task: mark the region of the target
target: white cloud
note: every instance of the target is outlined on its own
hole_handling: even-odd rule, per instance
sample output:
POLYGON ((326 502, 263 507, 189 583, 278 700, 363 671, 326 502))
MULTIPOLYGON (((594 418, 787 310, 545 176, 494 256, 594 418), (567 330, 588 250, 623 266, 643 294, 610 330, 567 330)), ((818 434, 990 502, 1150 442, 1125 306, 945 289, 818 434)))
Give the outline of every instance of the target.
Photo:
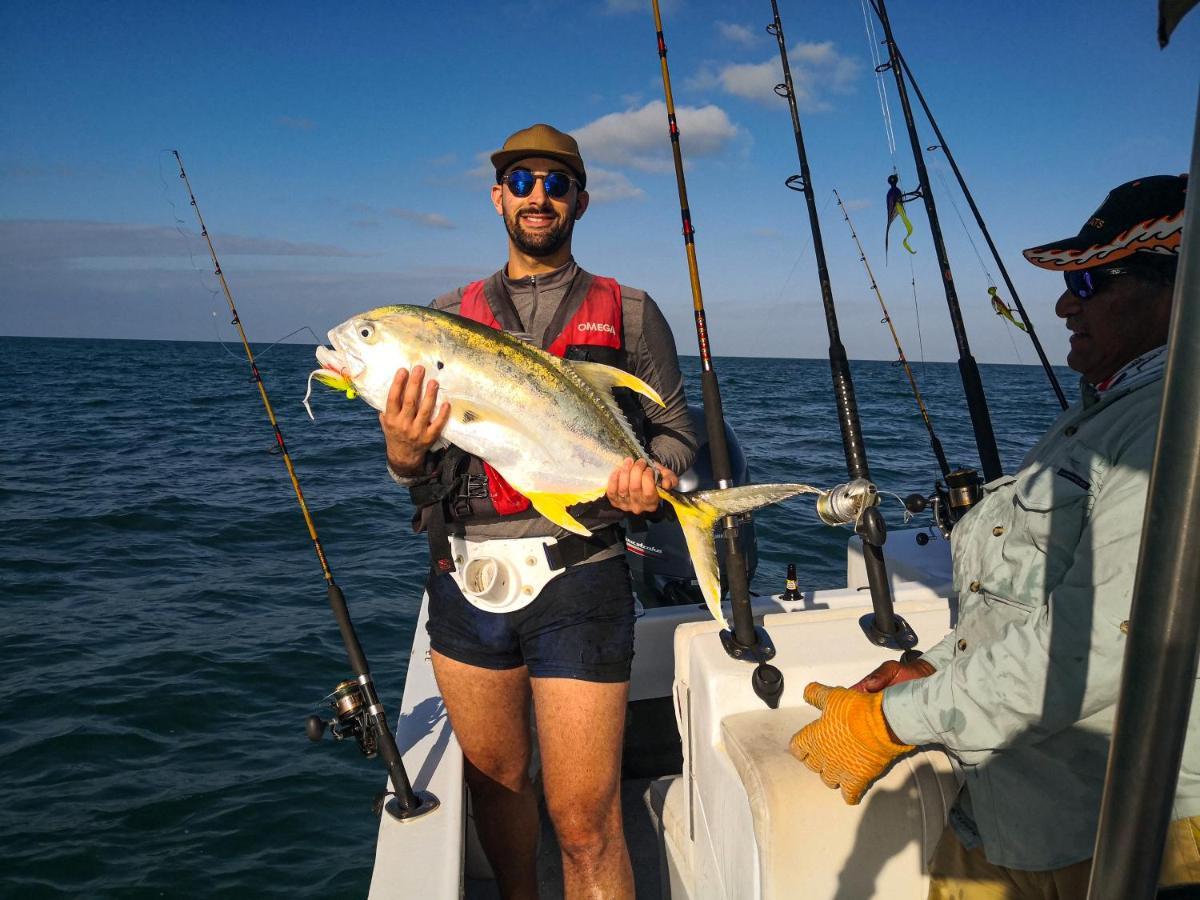
POLYGON ((426 228, 443 229, 449 230, 456 228, 455 224, 445 216, 437 213, 430 213, 394 207, 385 210, 390 216, 412 222, 426 228))
MULTIPOLYGON (((666 106, 663 101, 654 100, 639 108, 606 115, 571 132, 580 144, 580 151, 586 161, 618 166, 628 166, 645 172, 667 172, 673 168, 668 132, 666 106)), ((684 154, 689 158, 719 155, 740 134, 739 130, 721 107, 711 104, 701 107, 675 107, 684 154)))
POLYGON ((643 198, 645 191, 641 188, 636 186, 622 173, 592 166, 588 170, 587 190, 592 203, 601 203, 643 198))
POLYGON ((743 98, 763 102, 769 102, 775 97, 773 87, 784 80, 778 59, 770 59, 764 62, 756 64, 732 64, 724 66, 717 74, 717 81, 725 92, 743 98))
MULTIPOLYGON (((0 260, 17 265, 32 265, 52 260, 75 259, 170 258, 185 257, 198 252, 194 243, 200 239, 192 228, 76 220, 11 220, 0 220, 0 260)), ((364 255, 334 245, 215 233, 213 239, 220 256, 244 255, 330 257, 356 257, 364 255)))
POLYGON ((716 26, 721 36, 725 39, 738 44, 749 47, 758 44, 759 34, 747 26, 733 23, 717 22, 716 26))
MULTIPOLYGON (((646 193, 617 168, 633 169, 643 172, 663 173, 673 171, 665 101, 655 100, 638 107, 605 115, 571 131, 578 142, 588 170, 587 188, 592 202, 601 203, 642 199, 646 193)), ((702 107, 675 107, 686 159, 718 155, 743 134, 719 106, 710 104, 702 107)), ((494 171, 486 151, 476 154, 477 165, 463 172, 461 176, 473 182, 494 183, 494 171)), ((434 227, 455 227, 451 226, 425 222, 434 227)))
POLYGON ((490 160, 490 151, 482 151, 475 155, 477 165, 462 173, 464 178, 473 182, 482 182, 488 185, 496 183, 496 171, 490 160))
POLYGON ((16 179, 28 179, 54 177, 72 177, 83 173, 77 169, 61 164, 53 164, 14 162, 6 162, 0 165, 0 177, 16 179))
POLYGON ((292 130, 309 131, 314 130, 317 126, 313 120, 303 117, 282 116, 276 116, 275 123, 280 126, 292 130))
MULTIPOLYGON (((831 41, 817 43, 799 43, 788 52, 798 107, 803 111, 814 112, 830 110, 832 106, 827 98, 829 94, 842 94, 851 91, 860 71, 860 64, 853 58, 842 55, 831 41)), ((731 63, 717 69, 703 71, 688 82, 691 86, 702 89, 718 86, 726 93, 765 104, 776 104, 780 98, 774 92, 775 85, 783 82, 782 66, 777 54, 759 63, 731 63)))

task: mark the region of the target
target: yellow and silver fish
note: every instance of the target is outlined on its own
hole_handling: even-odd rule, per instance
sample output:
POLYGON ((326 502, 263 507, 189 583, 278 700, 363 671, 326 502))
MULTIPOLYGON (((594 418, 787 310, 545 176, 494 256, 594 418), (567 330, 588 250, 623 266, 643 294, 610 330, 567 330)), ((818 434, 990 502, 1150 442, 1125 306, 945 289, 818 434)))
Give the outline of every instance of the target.
MULTIPOLYGON (((383 411, 397 369, 421 366, 439 383, 439 399, 452 407, 442 438, 489 463, 545 517, 569 532, 587 536, 592 532, 570 514, 569 507, 605 496, 610 475, 626 458, 649 460, 611 393, 613 387, 629 388, 662 406, 663 401, 651 387, 626 371, 595 363, 563 360, 504 332, 428 307, 391 305, 355 316, 328 332, 332 349, 320 346, 315 353, 322 367, 309 376, 383 411)), ((701 591, 713 616, 722 623, 719 573, 712 530, 718 520, 816 489, 803 484, 766 484, 682 493, 659 488, 660 497, 674 507, 689 549, 701 591)))

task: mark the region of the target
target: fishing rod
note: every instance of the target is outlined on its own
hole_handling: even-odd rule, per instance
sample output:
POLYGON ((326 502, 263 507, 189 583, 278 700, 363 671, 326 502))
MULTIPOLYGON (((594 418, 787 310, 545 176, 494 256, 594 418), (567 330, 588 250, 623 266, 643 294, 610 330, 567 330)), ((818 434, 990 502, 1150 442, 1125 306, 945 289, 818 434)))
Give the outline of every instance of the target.
MULTIPOLYGON (((668 128, 673 156, 681 211, 682 229, 692 295, 701 368, 701 384, 713 477, 719 488, 732 487, 733 483, 719 384, 713 363, 704 307, 680 145, 680 133, 675 114, 659 0, 652 0, 652 4, 667 112, 668 128)), ((723 518, 726 549, 727 576, 732 610, 732 630, 721 632, 721 640, 726 651, 732 658, 758 662, 751 681, 756 694, 773 709, 777 706, 784 687, 782 672, 766 663, 775 655, 775 649, 765 629, 754 626, 746 564, 739 537, 739 523, 736 515, 723 518)))
POLYGON ((808 161, 801 128, 777 0, 772 0, 773 22, 765 29, 777 39, 785 81, 774 89, 789 105, 801 172, 786 179, 785 186, 804 194, 808 211, 822 299, 829 338, 829 359, 846 463, 851 480, 851 489, 858 488, 872 499, 855 510, 855 532, 862 537, 865 567, 873 605, 873 616, 863 618, 862 625, 869 639, 880 646, 908 649, 916 645, 916 636, 904 620, 895 614, 892 593, 883 552, 887 534, 885 521, 874 503, 877 494, 871 481, 866 451, 848 358, 841 340, 808 161))
POLYGON ((965 180, 903 54, 896 48, 896 56, 921 105, 938 141, 936 147, 944 153, 996 263, 1009 293, 1025 326, 1028 334, 1062 409, 1068 408, 1068 402, 1027 313, 965 180))
POLYGON ((310 739, 319 740, 328 725, 335 738, 354 737, 366 757, 382 756, 394 789, 382 808, 397 820, 409 820, 433 811, 440 805, 438 799, 426 790, 414 793, 370 674, 366 658, 351 621, 343 592, 336 583, 318 534, 249 342, 179 153, 173 150, 184 183, 208 248, 217 277, 227 300, 255 382, 273 430, 278 450, 284 462, 327 585, 328 599, 339 627, 355 678, 340 683, 328 699, 335 718, 327 723, 315 715, 308 718, 306 730, 310 739))
POLYGON ((895 77, 918 177, 917 191, 925 206, 941 274, 951 321, 959 354, 958 365, 972 422, 974 435, 985 480, 990 481, 1002 475, 1002 467, 978 366, 971 352, 925 163, 899 59, 899 53, 887 14, 884 0, 869 0, 883 27, 890 59, 879 68, 892 71, 895 77))
POLYGON ((865 254, 865 252, 838 191, 834 188, 834 194, 859 252, 870 282, 870 286, 878 301, 884 316, 883 321, 888 327, 897 350, 899 362, 902 366, 907 376, 922 419, 929 436, 932 450, 936 458, 943 477, 948 477, 951 471, 941 444, 935 433, 932 423, 916 381, 915 376, 905 354, 891 317, 865 254))

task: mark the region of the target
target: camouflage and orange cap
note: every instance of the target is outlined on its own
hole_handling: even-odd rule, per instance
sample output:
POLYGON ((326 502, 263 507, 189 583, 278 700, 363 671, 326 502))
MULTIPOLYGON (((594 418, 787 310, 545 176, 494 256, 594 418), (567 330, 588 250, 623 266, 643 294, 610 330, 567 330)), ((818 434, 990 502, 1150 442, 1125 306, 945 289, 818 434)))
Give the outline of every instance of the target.
POLYGON ((1099 208, 1090 216, 1078 235, 1024 250, 1023 254, 1029 262, 1042 268, 1058 271, 1080 270, 1108 264, 1138 254, 1153 254, 1160 257, 1178 255, 1181 239, 1188 177, 1184 175, 1156 175, 1133 180, 1111 190, 1099 208))

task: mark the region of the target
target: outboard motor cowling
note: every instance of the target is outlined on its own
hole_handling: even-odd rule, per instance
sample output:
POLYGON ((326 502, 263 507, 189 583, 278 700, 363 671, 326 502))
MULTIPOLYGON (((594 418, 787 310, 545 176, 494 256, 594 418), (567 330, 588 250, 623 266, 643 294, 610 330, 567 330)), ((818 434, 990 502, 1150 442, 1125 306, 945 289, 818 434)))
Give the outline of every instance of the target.
MULTIPOLYGON (((704 603, 682 531, 672 516, 659 521, 633 520, 627 525, 626 554, 633 578, 634 589, 644 607, 653 607, 704 603)), ((679 490, 683 492, 715 488, 704 413, 701 406, 689 405, 693 427, 700 441, 697 456, 693 466, 680 476, 679 490)), ((726 421, 725 429, 734 486, 749 483, 749 469, 736 434, 726 421)), ((746 516, 746 522, 739 530, 739 539, 748 570, 748 577, 752 580, 757 564, 756 540, 753 522, 746 516)), ((722 529, 716 529, 716 552, 720 567, 722 598, 727 594, 726 557, 726 542, 722 529)))

